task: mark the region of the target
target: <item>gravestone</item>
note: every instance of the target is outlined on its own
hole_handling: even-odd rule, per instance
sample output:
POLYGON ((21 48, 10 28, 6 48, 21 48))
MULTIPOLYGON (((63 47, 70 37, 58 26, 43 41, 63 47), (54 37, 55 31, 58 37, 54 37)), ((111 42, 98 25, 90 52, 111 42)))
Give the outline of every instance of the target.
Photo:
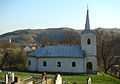
POLYGON ((8 84, 8 74, 5 74, 5 84, 8 84))
POLYGON ((5 74, 5 83, 8 84, 12 84, 10 83, 14 82, 14 73, 10 72, 9 72, 5 74))
POLYGON ((11 73, 12 77, 12 82, 14 82, 14 73, 11 73))
POLYGON ((90 76, 87 80, 87 84, 91 84, 91 79, 90 76))
POLYGON ((55 84, 62 84, 62 76, 61 78, 60 74, 58 74, 55 81, 55 84))

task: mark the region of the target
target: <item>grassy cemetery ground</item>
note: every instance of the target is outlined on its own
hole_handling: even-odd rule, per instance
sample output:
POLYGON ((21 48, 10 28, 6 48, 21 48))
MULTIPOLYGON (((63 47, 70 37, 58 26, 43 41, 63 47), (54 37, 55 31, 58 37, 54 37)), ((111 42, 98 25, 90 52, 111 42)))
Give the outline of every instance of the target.
MULTIPOLYGON (((89 76, 90 76, 92 80, 92 84, 120 84, 120 79, 118 79, 103 73, 100 73, 100 75, 92 74, 94 75, 61 75, 64 81, 65 79, 68 83, 68 81, 72 83, 73 84, 75 82, 78 84, 86 84, 86 81, 89 76)), ((4 75, 8 72, 14 72, 15 74, 15 76, 22 77, 28 77, 32 75, 37 76, 42 76, 42 74, 40 73, 34 73, 28 72, 24 72, 13 70, 2 70, 2 72, 0 74, 0 80, 4 80, 4 75)), ((51 74, 47 74, 48 78, 49 77, 55 78, 55 75, 51 74)))

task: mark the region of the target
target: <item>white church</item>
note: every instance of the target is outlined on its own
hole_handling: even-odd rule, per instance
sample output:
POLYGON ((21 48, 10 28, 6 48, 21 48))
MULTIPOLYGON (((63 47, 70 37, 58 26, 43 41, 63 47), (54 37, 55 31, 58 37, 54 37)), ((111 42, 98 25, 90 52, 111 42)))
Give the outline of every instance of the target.
POLYGON ((89 18, 89 11, 87 8, 87 12, 86 19, 85 28, 81 34, 81 46, 47 46, 40 48, 37 49, 28 54, 28 61, 29 67, 28 65, 28 70, 32 71, 45 72, 52 72, 69 73, 96 73, 97 67, 96 50, 96 36, 95 31, 94 31, 90 29, 89 18))

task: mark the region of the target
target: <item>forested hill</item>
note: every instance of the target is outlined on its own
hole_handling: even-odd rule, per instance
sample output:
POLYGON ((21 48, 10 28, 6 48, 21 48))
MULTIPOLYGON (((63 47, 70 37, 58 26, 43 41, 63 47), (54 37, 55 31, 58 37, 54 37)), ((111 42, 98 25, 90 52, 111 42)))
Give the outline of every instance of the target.
POLYGON ((35 42, 39 43, 42 38, 48 38, 54 41, 59 41, 61 37, 67 33, 71 33, 75 35, 77 37, 78 36, 79 38, 80 34, 80 31, 75 30, 70 28, 63 27, 61 28, 56 28, 42 29, 31 29, 19 30, 11 32, 10 32, 0 35, 0 39, 7 39, 7 41, 10 37, 11 38, 13 42, 18 42, 16 43, 22 42, 26 42, 24 43, 29 42, 35 42))
MULTIPOLYGON (((31 29, 19 30, 11 32, 10 32, 0 35, 0 39, 5 39, 9 40, 7 39, 11 38, 13 42, 19 43, 21 42, 26 43, 30 42, 31 43, 38 43, 40 42, 42 38, 48 38, 54 41, 60 41, 66 34, 66 33, 70 35, 70 34, 75 36, 76 39, 79 39, 80 35, 80 32, 83 30, 75 30, 71 28, 63 27, 61 28, 56 28, 42 29, 31 29)), ((120 30, 119 28, 117 28, 109 29, 105 28, 96 28, 99 29, 109 32, 111 31, 118 32, 119 34, 120 30)))

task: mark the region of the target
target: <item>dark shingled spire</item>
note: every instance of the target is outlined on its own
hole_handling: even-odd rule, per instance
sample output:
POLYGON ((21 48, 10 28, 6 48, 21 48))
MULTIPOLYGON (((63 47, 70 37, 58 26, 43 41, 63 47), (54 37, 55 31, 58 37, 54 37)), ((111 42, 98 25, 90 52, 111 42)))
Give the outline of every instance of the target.
POLYGON ((87 8, 87 12, 86 19, 85 28, 86 30, 90 30, 89 17, 89 10, 87 8))
POLYGON ((96 33, 92 30, 90 30, 90 25, 89 18, 89 14, 88 5, 87 8, 87 12, 86 19, 85 28, 83 32, 81 33, 96 33))

